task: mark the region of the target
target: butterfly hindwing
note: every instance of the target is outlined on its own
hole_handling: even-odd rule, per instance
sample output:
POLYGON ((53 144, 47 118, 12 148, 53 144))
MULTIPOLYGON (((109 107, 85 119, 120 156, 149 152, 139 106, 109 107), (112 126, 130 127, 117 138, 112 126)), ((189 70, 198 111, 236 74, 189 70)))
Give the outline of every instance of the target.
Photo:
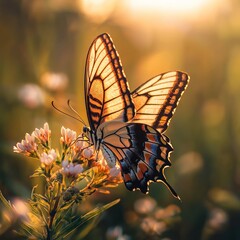
POLYGON ((188 83, 189 79, 188 74, 178 71, 173 72, 169 72, 161 74, 151 79, 136 89, 132 94, 132 95, 136 110, 136 114, 133 121, 141 123, 143 122, 151 126, 156 129, 162 133, 167 129, 169 122, 172 117, 174 113, 178 103, 188 83))
POLYGON ((109 35, 104 33, 95 39, 90 48, 87 56, 85 72, 85 94, 87 113, 89 122, 91 129, 95 131, 100 124, 109 121, 117 119, 124 122, 132 119, 135 113, 135 109, 132 100, 127 81, 117 52, 109 35))
MULTIPOLYGON (((164 175, 164 169, 171 165, 169 158, 172 148, 167 138, 163 135, 151 127, 145 124, 133 123, 110 122, 100 126, 99 130, 103 136, 102 147, 103 151, 108 152, 110 156, 114 156, 118 161, 120 165, 123 179, 128 190, 140 189, 144 193, 148 193, 148 185, 150 181, 163 181, 169 188, 174 196, 178 197, 176 193, 167 182, 164 175)), ((107 162, 109 160, 105 153, 107 162)))

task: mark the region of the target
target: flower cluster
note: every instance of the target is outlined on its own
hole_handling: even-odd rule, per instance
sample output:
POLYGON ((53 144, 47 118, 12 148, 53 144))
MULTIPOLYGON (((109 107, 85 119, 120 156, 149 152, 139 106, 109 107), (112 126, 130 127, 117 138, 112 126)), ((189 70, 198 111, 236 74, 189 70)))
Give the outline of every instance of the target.
POLYGON ((159 237, 171 228, 176 227, 176 224, 180 222, 180 209, 177 205, 171 204, 163 208, 157 205, 157 201, 150 197, 145 197, 137 200, 134 205, 134 211, 128 211, 126 215, 126 221, 133 226, 140 227, 140 235, 136 239, 159 239, 159 237))
MULTIPOLYGON (((57 239, 61 230, 59 226, 56 233, 54 226, 63 221, 62 231, 67 233, 73 231, 69 224, 69 229, 64 227, 65 216, 74 205, 79 203, 95 192, 109 193, 108 187, 115 187, 122 182, 120 167, 117 165, 110 169, 100 150, 97 154, 94 147, 89 145, 89 141, 82 134, 78 135, 75 131, 65 127, 61 127, 60 148, 52 148, 51 137, 51 131, 47 122, 42 128, 37 128, 30 134, 26 134, 25 139, 18 143, 13 148, 14 152, 22 154, 28 157, 33 157, 39 161, 39 166, 31 177, 44 177, 46 184, 46 189, 43 195, 35 193, 34 188, 31 199, 29 203, 31 211, 31 216, 30 221, 23 228, 28 230, 22 234, 29 237, 29 233, 31 233, 38 239, 40 237, 33 234, 36 233, 33 219, 42 219, 45 225, 41 226, 39 232, 46 236, 46 239, 57 239)), ((118 202, 116 201, 96 210, 98 214, 110 207, 118 202)), ((79 218, 79 221, 83 221, 85 215, 79 218)), ((86 214, 86 218, 90 220, 89 215, 86 214)), ((77 222, 71 226, 77 226, 77 222)), ((93 214, 91 218, 97 215, 93 214)))

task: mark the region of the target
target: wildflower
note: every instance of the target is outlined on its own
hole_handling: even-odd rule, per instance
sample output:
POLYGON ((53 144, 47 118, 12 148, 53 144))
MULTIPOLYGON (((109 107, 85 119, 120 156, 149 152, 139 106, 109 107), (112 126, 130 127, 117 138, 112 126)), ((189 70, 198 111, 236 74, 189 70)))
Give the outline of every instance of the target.
MULTIPOLYGON (((77 140, 75 143, 75 152, 77 153, 81 151, 85 146, 86 148, 85 144, 86 146, 86 142, 81 140, 77 140)), ((78 135, 78 139, 81 139, 82 138, 81 134, 79 137, 78 135)))
POLYGON ((108 229, 107 228, 106 237, 108 240, 112 239, 123 240, 130 240, 130 237, 128 235, 124 235, 123 232, 123 230, 121 226, 114 226, 116 227, 112 227, 108 229))
POLYGON ((116 167, 110 168, 110 174, 109 172, 110 177, 114 177, 112 178, 117 177, 120 175, 121 175, 121 170, 119 165, 114 166, 116 167))
POLYGON ((70 162, 70 164, 68 160, 64 160, 62 163, 62 174, 66 175, 67 176, 75 177, 84 170, 83 169, 83 168, 81 164, 74 164, 70 162))
POLYGON ((144 197, 146 198, 139 199, 136 201, 134 205, 135 211, 141 214, 147 214, 152 212, 155 208, 157 204, 155 200, 154 199, 149 197, 144 197))
POLYGON ((76 140, 76 132, 72 130, 71 130, 68 128, 66 128, 62 126, 61 131, 61 133, 62 137, 60 139, 61 143, 67 147, 69 147, 72 143, 72 142, 76 140))
POLYGON ((26 132, 25 139, 26 140, 22 140, 21 143, 19 141, 13 148, 13 150, 14 152, 24 154, 25 156, 36 157, 37 155, 37 145, 35 141, 35 136, 33 134, 31 135, 27 133, 26 132))
POLYGON ((223 210, 219 208, 215 208, 210 211, 210 215, 208 220, 206 224, 207 227, 215 230, 219 230, 225 226, 228 222, 229 221, 229 217, 227 213, 223 210))
POLYGON ((35 108, 40 106, 44 104, 45 98, 44 92, 42 90, 38 85, 34 84, 26 84, 22 87, 21 87, 18 93, 19 100, 23 102, 27 107, 31 108, 35 108))
POLYGON ((66 75, 63 73, 45 72, 41 77, 41 83, 47 88, 52 91, 60 91, 65 89, 68 83, 68 79, 66 75))
POLYGON ((162 220, 173 217, 179 214, 180 214, 180 209, 177 205, 173 204, 168 205, 166 208, 157 208, 155 211, 154 215, 156 219, 162 220))
POLYGON ((93 149, 91 148, 85 148, 82 152, 82 156, 85 158, 90 159, 93 155, 93 149))
POLYGON ((57 154, 55 150, 53 149, 51 149, 48 153, 48 154, 45 152, 42 153, 40 157, 40 160, 43 165, 47 166, 51 166, 56 159, 57 158, 57 154))
POLYGON ((155 220, 156 219, 149 217, 145 217, 147 218, 144 218, 140 225, 141 229, 146 233, 150 235, 156 235, 154 234, 160 235, 167 230, 167 224, 164 222, 163 221, 159 222, 155 220))
POLYGON ((35 128, 35 132, 34 130, 33 134, 44 146, 48 146, 50 139, 51 133, 51 129, 50 131, 49 126, 47 122, 44 125, 44 127, 39 129, 37 128, 35 128))

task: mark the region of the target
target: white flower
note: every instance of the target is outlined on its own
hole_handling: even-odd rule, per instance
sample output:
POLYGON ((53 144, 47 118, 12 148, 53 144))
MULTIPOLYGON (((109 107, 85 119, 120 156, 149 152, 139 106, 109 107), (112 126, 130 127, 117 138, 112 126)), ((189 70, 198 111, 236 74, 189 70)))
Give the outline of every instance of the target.
POLYGON ((81 164, 74 164, 70 162, 70 164, 68 160, 64 160, 62 163, 62 173, 67 176, 77 177, 76 176, 83 171, 83 168, 81 164))
POLYGON ((62 138, 61 136, 60 141, 65 145, 69 146, 73 143, 72 142, 76 140, 76 132, 68 128, 66 128, 62 126, 61 131, 62 138))
POLYGON ((48 144, 48 143, 50 139, 51 133, 51 129, 50 131, 49 126, 47 122, 44 125, 44 127, 39 129, 37 128, 35 128, 35 131, 33 133, 34 136, 38 139, 44 144, 48 144))
POLYGON ((109 172, 110 177, 118 177, 120 175, 121 171, 120 167, 118 165, 114 166, 116 167, 110 168, 110 174, 109 172))
POLYGON ((46 72, 41 76, 41 83, 50 90, 55 91, 60 91, 65 89, 68 83, 68 79, 66 75, 67 74, 62 73, 46 72))
POLYGON ((21 153, 27 156, 32 156, 36 154, 37 148, 37 144, 35 142, 35 136, 33 134, 31 135, 27 133, 26 132, 25 139, 26 140, 22 140, 21 143, 19 141, 13 148, 14 152, 19 153, 21 153))
POLYGON ((20 88, 18 94, 19 100, 23 102, 27 107, 31 108, 35 108, 44 104, 45 98, 44 92, 42 90, 38 85, 34 84, 25 84, 24 86, 20 88))
POLYGON ((48 153, 48 154, 45 152, 41 154, 40 159, 41 163, 47 166, 48 166, 52 165, 55 160, 56 160, 57 156, 57 154, 55 150, 53 149, 51 149, 48 153))
POLYGON ((93 149, 91 148, 85 148, 82 153, 82 156, 85 158, 90 159, 92 157, 93 153, 93 149))

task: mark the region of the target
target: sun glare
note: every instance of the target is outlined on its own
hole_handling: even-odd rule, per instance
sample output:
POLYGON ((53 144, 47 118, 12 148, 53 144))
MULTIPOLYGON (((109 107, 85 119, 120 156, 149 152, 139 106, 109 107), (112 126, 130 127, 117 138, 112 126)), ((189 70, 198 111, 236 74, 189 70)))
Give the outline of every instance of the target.
POLYGON ((130 8, 137 10, 150 11, 166 12, 167 13, 171 12, 176 13, 176 12, 181 13, 196 11, 201 8, 209 2, 208 0, 127 0, 128 4, 130 8))

